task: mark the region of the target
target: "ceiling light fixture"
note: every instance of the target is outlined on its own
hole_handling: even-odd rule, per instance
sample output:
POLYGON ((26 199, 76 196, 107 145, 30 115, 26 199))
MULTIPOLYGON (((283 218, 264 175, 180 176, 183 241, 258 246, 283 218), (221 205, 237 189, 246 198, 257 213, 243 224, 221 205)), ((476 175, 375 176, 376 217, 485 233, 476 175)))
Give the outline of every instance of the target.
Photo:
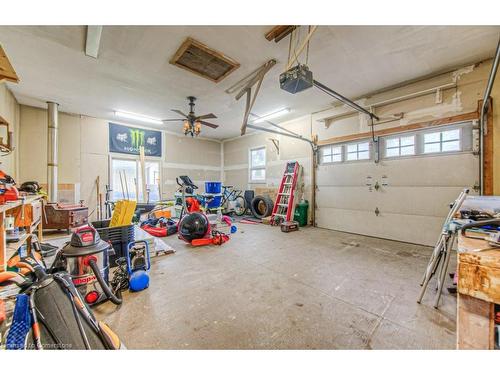
POLYGON ((115 111, 115 116, 128 119, 135 120, 148 123, 160 125, 164 122, 160 119, 154 118, 147 116, 144 115, 127 112, 119 111, 115 111))
POLYGON ((261 123, 271 119, 277 118, 282 116, 290 112, 290 110, 289 108, 286 108, 282 109, 266 115, 258 117, 258 118, 252 121, 252 123, 261 123))

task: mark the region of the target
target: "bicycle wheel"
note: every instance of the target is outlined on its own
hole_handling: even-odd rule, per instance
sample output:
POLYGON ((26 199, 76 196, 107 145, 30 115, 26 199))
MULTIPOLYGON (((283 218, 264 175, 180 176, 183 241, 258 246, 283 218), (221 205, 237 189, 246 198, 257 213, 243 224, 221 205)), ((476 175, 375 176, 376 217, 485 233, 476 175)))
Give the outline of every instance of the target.
POLYGON ((232 204, 234 207, 234 211, 237 216, 241 216, 244 215, 247 209, 246 204, 246 202, 243 196, 239 195, 232 200, 232 204))

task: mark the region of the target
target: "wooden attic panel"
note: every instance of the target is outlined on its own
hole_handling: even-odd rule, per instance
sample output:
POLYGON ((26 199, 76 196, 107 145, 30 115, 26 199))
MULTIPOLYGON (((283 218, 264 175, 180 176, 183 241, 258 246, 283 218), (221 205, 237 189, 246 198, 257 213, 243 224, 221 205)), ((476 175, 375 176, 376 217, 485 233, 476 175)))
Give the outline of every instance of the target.
POLYGON ((0 46, 0 81, 5 80, 3 79, 8 80, 12 82, 18 83, 19 79, 17 75, 1 45, 0 46))
POLYGON ((187 38, 185 42, 181 46, 170 61, 170 63, 184 69, 217 83, 239 67, 239 63, 219 52, 214 50, 199 42, 191 38, 187 38))

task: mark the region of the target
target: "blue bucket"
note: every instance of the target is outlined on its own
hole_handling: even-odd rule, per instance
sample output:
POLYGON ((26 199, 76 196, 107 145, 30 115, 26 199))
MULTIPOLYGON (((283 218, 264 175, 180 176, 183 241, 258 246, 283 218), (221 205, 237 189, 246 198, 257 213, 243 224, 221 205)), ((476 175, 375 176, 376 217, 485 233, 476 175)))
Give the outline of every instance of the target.
POLYGON ((221 189, 222 183, 220 182, 205 182, 205 192, 209 194, 219 194, 221 193, 221 189))
POLYGON ((207 204, 207 208, 218 208, 220 206, 221 202, 222 196, 218 195, 220 196, 215 196, 213 200, 207 204))

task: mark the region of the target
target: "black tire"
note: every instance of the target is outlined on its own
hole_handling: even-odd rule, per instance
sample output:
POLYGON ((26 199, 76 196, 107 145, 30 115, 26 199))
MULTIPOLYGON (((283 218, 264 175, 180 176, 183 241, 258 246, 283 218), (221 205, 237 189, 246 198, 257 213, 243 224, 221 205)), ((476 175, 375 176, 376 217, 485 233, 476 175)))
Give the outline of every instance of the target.
POLYGON ((273 210, 274 204, 271 198, 267 196, 257 196, 253 198, 250 207, 253 216, 259 219, 270 216, 273 210))

